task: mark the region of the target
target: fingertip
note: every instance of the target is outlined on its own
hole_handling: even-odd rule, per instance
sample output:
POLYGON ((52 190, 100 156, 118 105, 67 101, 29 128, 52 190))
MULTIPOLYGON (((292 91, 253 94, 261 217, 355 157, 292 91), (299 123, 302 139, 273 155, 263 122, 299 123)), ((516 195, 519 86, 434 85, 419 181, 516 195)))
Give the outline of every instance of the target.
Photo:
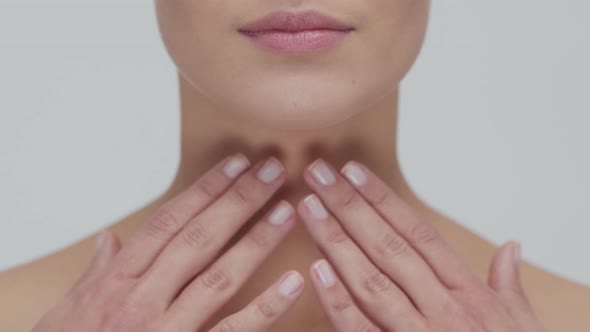
POLYGON ((512 240, 503 244, 497 251, 491 263, 489 274, 489 285, 497 291, 501 292, 509 290, 512 291, 520 289, 520 280, 518 271, 518 267, 520 260, 520 242, 512 240))
POLYGON ((96 236, 96 251, 95 255, 96 257, 95 264, 100 268, 104 267, 119 251, 121 248, 121 242, 119 238, 111 229, 105 229, 96 236))
POLYGON ((105 245, 109 240, 109 232, 106 228, 105 230, 103 230, 96 236, 95 241, 95 250, 97 254, 103 251, 105 247, 105 245))
POLYGON ((520 242, 516 241, 513 241, 513 258, 514 264, 517 268, 518 267, 521 261, 521 246, 520 242))
POLYGON ((283 274, 279 281, 278 288, 279 293, 284 297, 289 298, 297 296, 303 288, 304 284, 304 280, 302 276, 298 271, 294 270, 289 270, 283 274))

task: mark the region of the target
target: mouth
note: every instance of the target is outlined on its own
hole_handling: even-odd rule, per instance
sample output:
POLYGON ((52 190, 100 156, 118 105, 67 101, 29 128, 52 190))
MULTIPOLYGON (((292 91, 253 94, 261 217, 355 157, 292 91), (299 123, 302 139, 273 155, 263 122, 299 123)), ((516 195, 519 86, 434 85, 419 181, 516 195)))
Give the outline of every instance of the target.
POLYGON ((296 13, 283 11, 273 12, 262 17, 241 27, 238 31, 256 44, 256 45, 268 50, 288 52, 302 52, 315 51, 335 46, 355 29, 352 25, 330 16, 314 10, 310 10, 302 12, 296 13))
POLYGON ((246 33, 253 33, 271 30, 294 32, 309 30, 326 30, 345 31, 354 30, 354 27, 347 23, 338 19, 314 10, 309 10, 296 13, 284 11, 272 12, 260 18, 241 27, 238 31, 246 33))

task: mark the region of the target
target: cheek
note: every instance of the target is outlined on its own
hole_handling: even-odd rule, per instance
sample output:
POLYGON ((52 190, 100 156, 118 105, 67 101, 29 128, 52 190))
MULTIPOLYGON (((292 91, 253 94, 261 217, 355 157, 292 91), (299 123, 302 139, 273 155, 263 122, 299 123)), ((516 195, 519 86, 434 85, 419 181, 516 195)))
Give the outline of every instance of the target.
POLYGON ((405 76, 415 61, 423 45, 427 26, 430 0, 380 0, 375 2, 375 8, 382 10, 375 11, 376 15, 372 25, 370 22, 366 29, 372 30, 367 34, 372 37, 369 42, 372 47, 377 50, 375 60, 383 69, 388 68, 387 72, 399 81, 405 76))

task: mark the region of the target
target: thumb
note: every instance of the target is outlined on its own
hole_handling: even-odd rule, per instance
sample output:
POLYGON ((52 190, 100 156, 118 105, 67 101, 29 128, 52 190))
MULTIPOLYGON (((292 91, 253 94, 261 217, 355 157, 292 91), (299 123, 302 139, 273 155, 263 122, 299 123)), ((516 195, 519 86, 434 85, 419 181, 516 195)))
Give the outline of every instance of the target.
POLYGON ((502 297, 507 300, 509 304, 514 304, 526 310, 531 310, 531 304, 523 288, 520 276, 520 243, 513 241, 509 241, 500 248, 494 257, 490 267, 488 281, 489 286, 497 292, 502 297))
POLYGON ((95 255, 91 264, 91 270, 95 271, 99 271, 105 268, 106 266, 119 251, 121 248, 121 244, 119 239, 117 235, 110 230, 106 229, 96 237, 95 244, 95 255))
POLYGON ((522 293, 523 289, 520 280, 519 268, 520 258, 520 244, 515 241, 509 241, 499 248, 493 259, 489 270, 488 283, 490 287, 500 293, 512 292, 513 293, 522 293))
POLYGON ((82 274, 75 283, 72 289, 78 288, 83 284, 92 279, 102 271, 119 251, 121 248, 121 243, 117 235, 107 229, 105 229, 96 236, 94 243, 94 254, 90 263, 86 270, 82 274))

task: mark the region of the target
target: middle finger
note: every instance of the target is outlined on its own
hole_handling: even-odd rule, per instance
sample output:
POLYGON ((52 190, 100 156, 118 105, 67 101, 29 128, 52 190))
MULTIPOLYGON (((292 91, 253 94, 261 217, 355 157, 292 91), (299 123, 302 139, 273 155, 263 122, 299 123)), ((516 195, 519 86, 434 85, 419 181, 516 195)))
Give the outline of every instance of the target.
POLYGON ((440 308, 440 300, 445 299, 448 292, 428 265, 409 243, 384 221, 381 217, 347 181, 326 162, 320 158, 306 169, 304 177, 308 183, 343 227, 376 265, 406 292, 423 314, 427 313, 440 308))
POLYGON ((260 162, 246 172, 224 193, 206 209, 191 220, 170 242, 143 277, 148 289, 153 289, 159 293, 158 297, 165 297, 169 302, 176 295, 178 290, 182 287, 208 264, 218 253, 239 228, 256 213, 281 185, 284 181, 284 167, 276 157, 270 157, 265 163, 260 162))
MULTIPOLYGON (((408 297, 390 278, 374 265, 360 248, 349 236, 331 214, 326 210, 316 194, 310 194, 298 204, 297 209, 307 229, 321 251, 334 266, 348 288, 368 315, 389 331, 422 331, 416 326, 421 326, 424 322, 424 318, 415 307, 408 297)), ((332 302, 341 309, 342 305, 340 301, 334 301, 332 292, 332 302)), ((331 308, 327 308, 328 316, 334 314, 331 308)), ((319 293, 320 298, 325 298, 324 294, 319 293)), ((341 320, 347 319, 345 317, 337 317, 341 320)), ((344 314, 340 309, 338 315, 344 314)))

